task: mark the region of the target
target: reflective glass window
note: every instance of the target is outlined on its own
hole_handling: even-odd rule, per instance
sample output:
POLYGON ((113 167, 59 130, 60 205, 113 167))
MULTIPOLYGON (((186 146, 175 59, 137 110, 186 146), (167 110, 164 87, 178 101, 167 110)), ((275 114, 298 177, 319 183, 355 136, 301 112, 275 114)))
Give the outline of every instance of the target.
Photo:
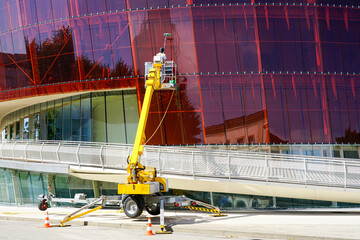
POLYGON ((122 92, 111 92, 113 93, 108 93, 106 94, 106 98, 107 128, 108 142, 117 143, 127 143, 126 140, 126 124, 124 116, 124 105, 123 96, 122 92))
POLYGON ((179 74, 180 73, 192 73, 197 72, 196 50, 194 43, 194 33, 191 15, 191 8, 175 8, 170 10, 170 14, 172 26, 172 35, 173 40, 166 43, 171 47, 171 53, 175 54, 167 56, 169 60, 175 60, 177 64, 179 74))
POLYGON ((81 95, 81 141, 91 141, 92 138, 91 137, 92 122, 91 115, 91 101, 90 94, 83 94, 85 95, 81 95))
POLYGON ((92 141, 95 142, 106 142, 106 129, 105 108, 105 98, 104 93, 93 93, 92 96, 92 102, 91 100, 92 107, 91 111, 92 115, 92 141))
POLYGON ((254 7, 247 7, 243 6, 241 7, 235 7, 234 9, 236 17, 235 21, 236 33, 236 38, 238 42, 238 46, 237 46, 239 58, 240 68, 241 71, 259 71, 258 62, 258 53, 257 46, 255 40, 254 7))
POLYGON ((62 132, 63 140, 71 140, 71 98, 66 98, 64 99, 63 100, 63 121, 62 132))
POLYGON ((87 74, 91 79, 100 77, 102 78, 106 77, 110 77, 110 70, 113 66, 111 49, 110 42, 110 36, 108 24, 108 19, 106 15, 102 16, 94 16, 89 18, 91 34, 91 38, 92 48, 94 59, 93 67, 89 71, 87 74))
MULTIPOLYGON (((23 26, 22 22, 20 6, 19 0, 7 0, 8 13, 10 14, 10 18, 7 19, 9 20, 5 20, 4 23, 8 22, 10 19, 10 28, 12 29, 17 28, 21 26, 23 26)), ((9 14, 5 14, 4 16, 8 15, 9 14)), ((5 29, 8 30, 9 28, 5 29)), ((6 25, 7 24, 3 25, 6 26, 6 25)))
POLYGON ((192 15, 193 13, 193 22, 195 38, 196 51, 197 55, 198 65, 199 72, 219 72, 217 51, 215 35, 214 30, 213 9, 206 7, 202 7, 200 8, 193 8, 192 15))
POLYGON ((332 142, 341 142, 339 143, 345 142, 350 140, 346 138, 346 131, 350 130, 349 112, 348 109, 346 87, 346 83, 344 78, 339 76, 326 76, 326 86, 328 98, 329 108, 329 112, 331 125, 332 135, 332 142))
POLYGON ((76 0, 74 1, 69 1, 69 7, 70 15, 73 16, 81 16, 89 13, 88 12, 87 0, 76 0))
POLYGON ((94 58, 92 49, 91 36, 89 25, 89 21, 88 17, 83 17, 81 18, 71 19, 70 22, 73 32, 73 39, 75 50, 75 56, 77 60, 79 75, 80 79, 91 78, 94 70, 96 66, 96 62, 94 62, 94 58))
POLYGON ((48 135, 47 134, 47 102, 40 104, 40 139, 42 140, 46 140, 48 135))
POLYGON ((33 132, 33 139, 37 140, 41 140, 41 135, 40 116, 40 104, 36 104, 38 105, 35 105, 35 111, 33 119, 33 127, 34 125, 33 132))
POLYGON ((71 98, 72 103, 71 104, 71 140, 74 141, 79 141, 81 140, 80 136, 81 132, 80 124, 81 118, 81 111, 80 98, 79 96, 75 96, 71 98))
POLYGON ((295 143, 306 143, 311 142, 311 135, 310 118, 308 109, 308 105, 306 89, 307 88, 305 79, 306 77, 298 75, 291 75, 287 76, 284 76, 285 81, 286 99, 287 104, 288 108, 289 122, 289 128, 291 137, 291 141, 295 143))
POLYGON ((131 143, 130 144, 134 143, 137 129, 139 120, 139 114, 137 98, 136 94, 133 93, 135 92, 129 91, 124 91, 123 94, 124 100, 123 98, 124 104, 125 117, 126 127, 126 131, 127 143, 131 143))
POLYGON ((268 116, 269 126, 269 132, 272 142, 277 143, 283 143, 291 141, 289 131, 289 122, 287 105, 286 98, 285 85, 284 78, 280 75, 274 75, 264 75, 264 84, 266 100, 266 104, 268 116))
POLYGON ((4 0, 0 5, 0 23, 1 21, 0 28, 0 32, 6 31, 10 29, 8 6, 6 2, 4 0))
POLYGON ((43 22, 53 20, 53 14, 51 0, 36 0, 36 5, 38 20, 38 22, 43 22))
POLYGON ((29 117, 25 117, 23 121, 23 139, 25 139, 25 140, 29 139, 29 117))
POLYGON ((31 180, 30 176, 28 172, 22 172, 18 173, 18 176, 20 184, 21 202, 21 204, 27 204, 31 203, 32 204, 34 200, 34 196, 32 194, 32 189, 31 180))
POLYGON ((47 129, 47 136, 46 140, 55 140, 56 130, 55 128, 56 124, 55 120, 56 118, 55 114, 54 101, 50 101, 49 103, 48 101, 47 112, 47 117, 46 121, 47 129))
POLYGON ((107 11, 106 0, 87 0, 88 13, 102 13, 107 11))
POLYGON ((36 4, 36 0, 19 0, 19 1, 21 12, 22 21, 23 25, 29 25, 33 24, 38 23, 37 11, 36 4))
POLYGON ((114 0, 110 1, 106 1, 107 5, 108 12, 109 11, 114 11, 119 10, 126 9, 126 1, 122 0, 114 0))
POLYGON ((55 126, 54 132, 55 136, 55 140, 62 140, 63 119, 63 116, 62 99, 58 99, 60 100, 55 100, 54 116, 55 126))
POLYGON ((119 13, 115 14, 108 14, 108 33, 110 36, 110 42, 103 49, 107 54, 111 52, 112 61, 110 66, 110 73, 111 77, 128 76, 134 75, 134 69, 131 48, 129 30, 130 32, 129 26, 127 21, 127 17, 126 13, 119 13))
POLYGON ((222 90, 223 86, 220 78, 216 76, 210 76, 208 77, 200 77, 200 82, 204 120, 205 130, 207 142, 209 144, 222 143, 226 143, 225 132, 225 125, 223 111, 223 94, 222 90))
POLYGON ((65 18, 69 16, 69 10, 68 1, 66 0, 51 0, 51 2, 53 13, 54 20, 62 18, 65 18))

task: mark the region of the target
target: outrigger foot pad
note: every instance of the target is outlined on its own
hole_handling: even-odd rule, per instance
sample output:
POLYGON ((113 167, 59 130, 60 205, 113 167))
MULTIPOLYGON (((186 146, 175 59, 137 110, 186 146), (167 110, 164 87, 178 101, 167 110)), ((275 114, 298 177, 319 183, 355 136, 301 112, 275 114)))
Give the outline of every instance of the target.
POLYGON ((160 231, 155 231, 155 234, 172 234, 173 231, 167 230, 167 229, 162 227, 160 231))
POLYGON ((220 213, 219 214, 215 214, 209 215, 212 217, 224 217, 229 215, 225 215, 220 213))

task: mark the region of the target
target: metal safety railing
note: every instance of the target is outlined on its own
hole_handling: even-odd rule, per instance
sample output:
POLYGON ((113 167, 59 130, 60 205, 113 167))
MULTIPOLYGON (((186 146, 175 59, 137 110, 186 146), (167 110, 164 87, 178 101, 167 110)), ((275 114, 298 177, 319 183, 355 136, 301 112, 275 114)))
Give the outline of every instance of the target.
MULTIPOLYGON (((156 167, 159 174, 170 174, 194 177, 202 177, 218 179, 223 178, 231 180, 253 180, 269 182, 290 183, 305 185, 314 185, 347 188, 360 188, 360 161, 356 159, 350 159, 281 154, 257 152, 241 151, 199 149, 184 147, 145 146, 143 155, 141 159, 143 165, 156 167)), ((105 169, 109 168, 126 170, 127 165, 127 158, 132 151, 132 145, 83 142, 57 141, 10 141, 0 143, 0 157, 6 159, 67 164, 81 166, 91 166, 105 169)))

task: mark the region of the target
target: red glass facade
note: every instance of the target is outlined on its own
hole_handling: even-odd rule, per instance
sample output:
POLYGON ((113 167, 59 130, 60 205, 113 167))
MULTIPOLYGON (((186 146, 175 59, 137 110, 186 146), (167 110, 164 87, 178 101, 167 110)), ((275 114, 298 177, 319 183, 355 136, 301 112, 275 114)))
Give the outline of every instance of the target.
MULTIPOLYGON (((4 100, 67 92, 136 87, 140 104, 144 91, 144 62, 150 61, 163 44, 163 33, 172 33, 172 39, 167 42, 166 55, 177 62, 179 89, 175 94, 164 122, 149 144, 184 144, 311 143, 360 142, 360 9, 356 1, 314 0, 254 0, 146 0, 5 0, 0 3, 0 99, 4 100)), ((158 125, 171 98, 171 92, 159 92, 154 95, 149 120, 147 135, 151 135, 158 125)))

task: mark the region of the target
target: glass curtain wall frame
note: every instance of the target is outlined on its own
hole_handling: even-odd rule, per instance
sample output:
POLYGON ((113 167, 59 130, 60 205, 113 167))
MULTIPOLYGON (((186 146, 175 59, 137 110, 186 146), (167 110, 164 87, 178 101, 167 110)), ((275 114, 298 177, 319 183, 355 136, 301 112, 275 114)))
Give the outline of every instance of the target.
MULTIPOLYGON (((11 138, 14 138, 17 133, 17 129, 21 129, 19 119, 27 112, 27 117, 23 121, 24 129, 21 139, 32 140, 56 140, 79 141, 90 141, 120 143, 133 143, 138 123, 139 118, 137 97, 135 90, 119 90, 115 91, 89 93, 83 94, 38 104, 24 108, 9 114, 4 117, 2 124, 6 124, 11 132, 11 138), (47 135, 42 139, 42 132, 47 135), (128 133, 132 131, 135 133, 128 133)), ((6 132, 4 128, 3 135, 5 139, 6 132)))

